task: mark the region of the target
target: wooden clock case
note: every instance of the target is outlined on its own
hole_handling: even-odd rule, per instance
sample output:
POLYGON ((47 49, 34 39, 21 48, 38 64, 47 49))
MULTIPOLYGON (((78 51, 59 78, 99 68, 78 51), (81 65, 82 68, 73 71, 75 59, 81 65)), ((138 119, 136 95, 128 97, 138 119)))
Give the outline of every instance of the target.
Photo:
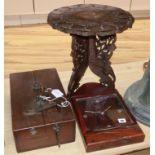
POLYGON ((71 100, 78 122, 86 150, 88 152, 115 147, 141 142, 143 141, 145 136, 143 132, 138 125, 135 119, 130 112, 126 106, 121 96, 116 89, 107 89, 102 85, 98 83, 86 83, 77 89, 77 90, 72 97, 71 100))

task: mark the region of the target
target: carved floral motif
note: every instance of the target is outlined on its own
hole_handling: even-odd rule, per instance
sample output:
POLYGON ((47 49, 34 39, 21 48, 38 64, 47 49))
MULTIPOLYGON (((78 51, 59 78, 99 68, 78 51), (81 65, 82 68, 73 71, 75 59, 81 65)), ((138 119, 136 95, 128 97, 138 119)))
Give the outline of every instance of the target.
POLYGON ((71 55, 73 58, 73 66, 74 64, 73 70, 68 87, 68 93, 67 95, 69 99, 70 97, 73 93, 79 86, 80 83, 79 82, 84 74, 88 66, 88 62, 89 46, 89 38, 87 37, 85 37, 74 35, 72 37, 72 48, 71 55))
POLYGON ((115 86, 115 79, 116 79, 113 71, 111 67, 110 59, 116 47, 115 45, 116 39, 116 35, 105 36, 103 37, 99 36, 85 37, 74 35, 72 37, 72 50, 71 55, 73 58, 73 65, 74 63, 73 71, 68 87, 68 97, 72 95, 77 88, 78 88, 80 83, 79 82, 84 74, 88 66, 90 67, 91 71, 100 77, 100 81, 102 85, 106 87, 110 87, 114 88, 115 86))

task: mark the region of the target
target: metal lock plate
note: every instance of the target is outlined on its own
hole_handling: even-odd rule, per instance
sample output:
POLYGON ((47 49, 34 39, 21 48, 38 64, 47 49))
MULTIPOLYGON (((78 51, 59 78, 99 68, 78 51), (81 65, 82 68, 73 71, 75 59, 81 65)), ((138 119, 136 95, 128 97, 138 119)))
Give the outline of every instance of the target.
POLYGON ((37 130, 35 128, 31 128, 30 130, 30 134, 33 136, 35 136, 37 134, 37 130))

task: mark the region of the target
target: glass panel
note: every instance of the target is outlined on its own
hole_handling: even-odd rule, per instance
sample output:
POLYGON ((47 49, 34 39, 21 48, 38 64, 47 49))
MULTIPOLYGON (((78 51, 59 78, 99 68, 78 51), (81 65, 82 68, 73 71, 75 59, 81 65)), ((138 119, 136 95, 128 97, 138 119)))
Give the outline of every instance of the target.
POLYGON ((110 94, 112 95, 105 96, 101 96, 89 97, 85 98, 77 99, 76 103, 80 106, 80 110, 82 114, 86 125, 89 131, 98 131, 110 129, 114 128, 125 127, 132 124, 133 122, 133 121, 128 114, 125 108, 118 95, 116 94, 110 94))

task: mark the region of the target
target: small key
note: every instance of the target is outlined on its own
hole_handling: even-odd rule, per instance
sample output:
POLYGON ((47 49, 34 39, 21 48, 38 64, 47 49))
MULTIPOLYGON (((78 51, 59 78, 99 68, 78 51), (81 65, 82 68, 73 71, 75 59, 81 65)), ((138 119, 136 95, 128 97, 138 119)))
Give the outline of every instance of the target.
POLYGON ((56 136, 57 144, 60 149, 60 128, 58 124, 57 123, 53 125, 53 128, 55 132, 56 136))

